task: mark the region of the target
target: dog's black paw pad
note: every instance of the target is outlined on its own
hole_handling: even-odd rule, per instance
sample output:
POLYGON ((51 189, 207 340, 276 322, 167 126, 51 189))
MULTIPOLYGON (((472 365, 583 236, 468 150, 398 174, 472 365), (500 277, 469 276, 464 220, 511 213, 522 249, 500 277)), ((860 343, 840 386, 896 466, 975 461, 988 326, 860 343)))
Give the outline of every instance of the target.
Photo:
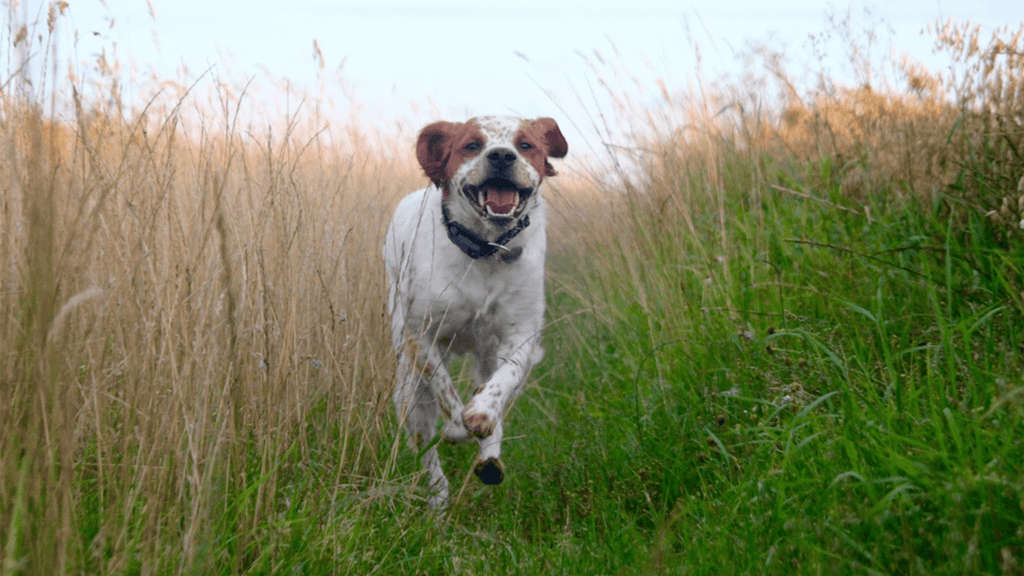
POLYGON ((502 483, 504 476, 504 466, 500 459, 496 458, 490 458, 484 461, 477 462, 474 468, 474 473, 484 484, 491 485, 496 485, 502 483))

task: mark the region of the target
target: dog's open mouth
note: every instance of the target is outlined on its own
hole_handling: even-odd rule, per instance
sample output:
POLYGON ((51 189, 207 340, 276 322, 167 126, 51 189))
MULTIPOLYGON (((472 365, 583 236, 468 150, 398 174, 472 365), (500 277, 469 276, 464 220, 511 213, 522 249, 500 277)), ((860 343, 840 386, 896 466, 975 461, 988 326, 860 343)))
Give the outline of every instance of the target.
POLYGON ((465 195, 478 206, 481 218, 510 219, 516 217, 525 205, 526 201, 532 192, 533 188, 520 188, 510 180, 498 178, 490 178, 477 186, 468 185, 463 188, 465 195))

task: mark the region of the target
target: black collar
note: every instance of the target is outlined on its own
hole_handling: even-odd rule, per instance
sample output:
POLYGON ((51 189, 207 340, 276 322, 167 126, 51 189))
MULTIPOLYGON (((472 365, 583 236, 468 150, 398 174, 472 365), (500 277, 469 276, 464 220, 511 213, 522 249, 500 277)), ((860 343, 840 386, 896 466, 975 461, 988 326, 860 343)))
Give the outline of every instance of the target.
POLYGON ((507 249, 504 245, 529 225, 529 215, 525 215, 511 228, 500 236, 492 243, 465 226, 451 219, 447 206, 442 204, 443 222, 446 228, 450 240, 472 259, 477 259, 489 257, 502 250, 501 258, 508 264, 521 256, 522 249, 518 247, 514 249, 507 249))

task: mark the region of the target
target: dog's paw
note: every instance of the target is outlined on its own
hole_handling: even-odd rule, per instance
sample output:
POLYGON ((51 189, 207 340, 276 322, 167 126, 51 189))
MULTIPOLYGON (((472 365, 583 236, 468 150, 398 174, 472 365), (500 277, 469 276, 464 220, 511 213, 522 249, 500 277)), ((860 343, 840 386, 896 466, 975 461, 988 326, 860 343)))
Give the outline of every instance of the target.
POLYGON ((502 483, 504 476, 504 465, 500 459, 496 457, 492 457, 481 461, 477 461, 474 467, 474 473, 484 484, 491 485, 496 485, 502 483))
POLYGON ((445 426, 441 432, 442 440, 450 444, 466 442, 472 439, 470 432, 461 422, 449 421, 445 426))
POLYGON ((468 410, 463 412, 463 421, 470 434, 476 438, 483 439, 491 435, 494 431, 498 421, 497 414, 493 414, 488 410, 470 413, 468 410))
POLYGON ((444 495, 438 494, 434 494, 428 497, 427 503, 429 508, 438 512, 443 512, 447 510, 448 502, 448 496, 446 492, 444 495))
POLYGON ((448 505, 450 486, 448 481, 439 468, 435 471, 440 474, 432 484, 430 488, 430 494, 427 499, 427 503, 430 508, 439 511, 445 511, 448 505))

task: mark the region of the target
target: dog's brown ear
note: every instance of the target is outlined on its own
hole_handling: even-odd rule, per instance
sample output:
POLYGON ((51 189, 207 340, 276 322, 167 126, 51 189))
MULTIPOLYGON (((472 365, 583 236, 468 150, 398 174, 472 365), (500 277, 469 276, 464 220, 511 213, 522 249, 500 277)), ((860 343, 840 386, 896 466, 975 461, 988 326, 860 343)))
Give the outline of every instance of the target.
POLYGON ((418 160, 425 173, 436 185, 441 186, 445 178, 445 168, 450 154, 451 140, 459 124, 441 121, 428 125, 419 134, 416 150, 418 160))
MULTIPOLYGON (((566 157, 568 150, 567 143, 558 126, 554 119, 547 117, 542 117, 534 121, 534 127, 547 147, 547 151, 548 157, 561 158, 566 157)), ((555 176, 556 172, 551 164, 545 159, 545 168, 546 176, 555 176)))
POLYGON ((550 117, 539 118, 536 122, 540 125, 540 131, 543 135, 543 139, 548 149, 548 157, 561 158, 566 157, 568 150, 567 143, 558 126, 555 120, 550 117))

